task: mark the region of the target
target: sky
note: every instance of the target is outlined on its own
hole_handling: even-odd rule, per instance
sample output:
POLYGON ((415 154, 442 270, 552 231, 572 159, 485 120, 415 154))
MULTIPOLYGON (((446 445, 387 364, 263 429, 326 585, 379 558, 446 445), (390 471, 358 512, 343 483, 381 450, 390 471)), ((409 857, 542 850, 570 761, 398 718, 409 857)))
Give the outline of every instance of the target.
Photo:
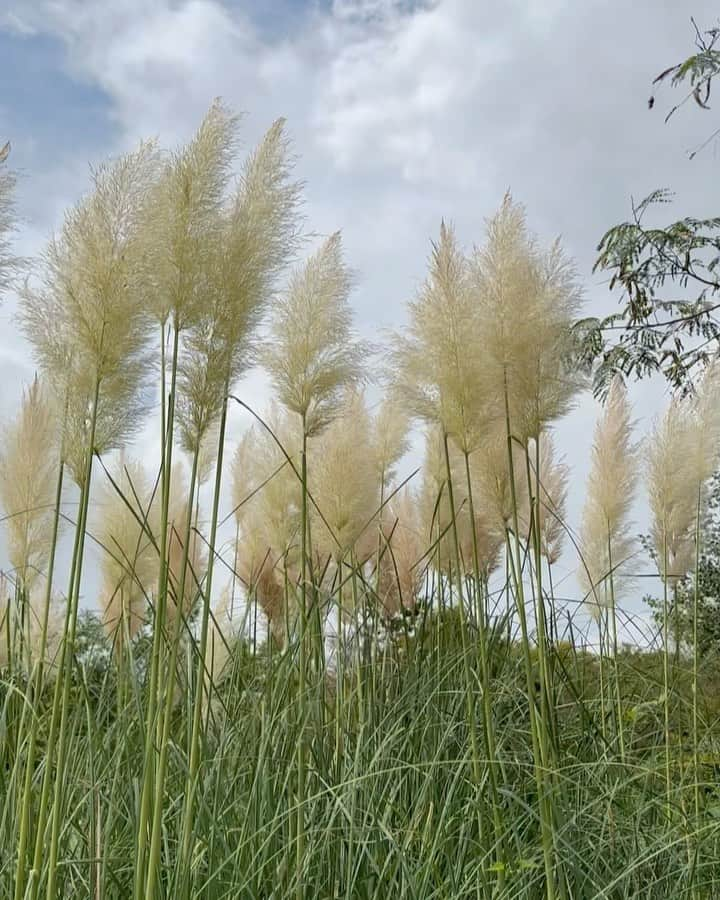
MULTIPOLYGON (((424 278, 429 248, 443 218, 452 222, 466 248, 482 240, 485 219, 497 209, 507 188, 526 206, 530 228, 546 243, 560 234, 581 275, 589 315, 611 312, 616 303, 602 274, 591 274, 597 243, 606 229, 630 216, 631 202, 662 186, 677 192, 672 216, 717 214, 717 148, 711 145, 691 162, 687 153, 717 127, 713 115, 687 106, 665 125, 664 112, 678 99, 667 89, 658 91, 654 111, 646 107, 654 75, 693 52, 692 13, 702 29, 718 24, 717 4, 696 0, 691 7, 679 0, 397 0, 4 0, 0 8, 0 58, 3 62, 3 91, 0 100, 0 143, 11 140, 21 222, 16 248, 25 256, 35 256, 89 184, 90 166, 133 146, 139 139, 157 136, 165 147, 187 140, 216 95, 243 115, 242 144, 249 151, 276 117, 285 116, 305 188, 307 227, 319 236, 341 229, 348 259, 359 275, 353 303, 362 333, 375 339, 404 322, 406 304, 424 278)), ((587 394, 555 430, 573 474, 567 519, 578 527, 597 403, 587 394)), ((34 367, 31 353, 15 325, 12 295, 0 307, 0 417, 12 416, 34 367)), ((630 387, 641 434, 665 403, 663 384, 647 382, 630 387)), ((556 572, 557 592, 577 597, 572 554, 566 554, 556 572)), ((239 388, 247 402, 261 408, 268 393, 262 374, 254 373, 239 388)), ((624 601, 632 614, 642 619, 642 581, 624 601)), ((247 424, 238 417, 231 422, 231 443, 247 424)), ((92 566, 83 599, 90 605, 94 587, 92 566)), ((643 498, 637 503, 638 530, 645 530, 643 498)))

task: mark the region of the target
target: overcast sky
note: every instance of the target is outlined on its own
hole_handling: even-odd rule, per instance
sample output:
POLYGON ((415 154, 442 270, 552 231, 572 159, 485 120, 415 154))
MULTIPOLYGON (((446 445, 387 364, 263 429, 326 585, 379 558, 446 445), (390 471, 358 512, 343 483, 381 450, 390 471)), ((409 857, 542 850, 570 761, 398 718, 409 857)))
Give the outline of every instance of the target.
MULTIPOLYGON (((633 0, 334 0, 3 0, 0 15, 0 58, 3 62, 0 141, 12 140, 12 166, 21 173, 18 195, 23 224, 17 245, 24 255, 38 252, 65 210, 88 186, 89 165, 153 135, 170 147, 190 136, 215 95, 245 114, 242 139, 249 150, 276 117, 286 116, 305 182, 308 227, 322 235, 342 228, 348 259, 360 274, 354 302, 362 329, 370 335, 403 322, 405 303, 423 279, 430 239, 437 234, 441 217, 452 220, 466 246, 482 239, 484 218, 494 212, 507 188, 526 205, 531 228, 547 241, 560 233, 582 276, 590 313, 610 312, 614 302, 600 276, 591 275, 595 246, 606 229, 629 216, 631 195, 638 199, 660 186, 677 192, 675 215, 717 215, 717 151, 712 145, 691 163, 686 153, 717 126, 715 115, 687 107, 665 126, 664 113, 677 97, 660 90, 654 111, 646 109, 653 76, 692 52, 691 13, 702 28, 717 24, 720 8, 706 0, 633 0)), ((33 376, 32 357, 13 323, 14 305, 10 297, 0 309, 0 416, 16 410, 23 384, 33 376)), ((574 475, 569 507, 570 525, 578 525, 596 404, 587 396, 557 431, 574 475)), ((643 384, 631 391, 642 431, 663 403, 663 386, 643 384)), ((242 386, 249 403, 263 404, 263 378, 251 376, 242 386)), ((568 554, 557 575, 561 593, 577 591, 568 554)), ((641 585, 625 602, 638 613, 641 585)), ((230 434, 237 436, 244 424, 236 419, 230 434)))

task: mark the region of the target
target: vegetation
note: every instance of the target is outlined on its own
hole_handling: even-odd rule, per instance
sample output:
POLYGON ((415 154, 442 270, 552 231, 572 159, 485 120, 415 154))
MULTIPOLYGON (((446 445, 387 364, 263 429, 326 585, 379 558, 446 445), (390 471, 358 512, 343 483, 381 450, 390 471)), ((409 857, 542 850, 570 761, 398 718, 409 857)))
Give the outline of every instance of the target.
MULTIPOLYGON (((720 219, 688 216, 664 226, 646 224, 656 208, 672 202, 672 193, 666 189, 658 189, 633 206, 631 220, 609 229, 600 241, 595 270, 611 272, 609 286, 621 288, 621 310, 601 319, 585 319, 577 328, 586 340, 586 353, 599 361, 595 371, 596 392, 605 393, 614 373, 643 377, 661 372, 673 387, 688 391, 707 363, 717 356, 720 332, 717 266, 720 262, 720 219)), ((707 112, 713 81, 720 71, 720 52, 716 49, 720 28, 701 33, 694 21, 697 52, 664 70, 653 81, 654 86, 668 81, 673 88, 687 89, 681 100, 669 109, 665 122, 690 101, 707 112)), ((691 160, 719 135, 718 129, 690 153, 691 160)), ((653 110, 656 97, 651 96, 647 105, 653 110)))
MULTIPOLYGON (((545 248, 530 232, 523 207, 507 196, 470 254, 446 222, 432 247, 426 280, 409 307, 409 325, 382 350, 364 344, 353 328, 352 275, 336 233, 307 255, 292 154, 282 121, 275 123, 233 180, 239 121, 216 102, 189 143, 169 154, 148 143, 95 171, 91 191, 71 211, 20 289, 20 319, 41 370, 0 441, 0 489, 13 569, 2 584, 0 826, 0 894, 10 897, 182 898, 711 897, 720 874, 716 662, 699 651, 700 603, 695 591, 692 654, 676 654, 668 625, 672 598, 690 571, 699 584, 701 522, 720 448, 717 365, 707 366, 695 393, 674 399, 640 452, 624 387, 616 379, 596 429, 587 502, 577 549, 579 573, 601 635, 599 653, 580 649, 573 620, 555 597, 552 575, 568 533, 564 509, 570 473, 553 445, 552 428, 588 387, 588 371, 578 337, 583 302, 577 274, 558 241, 545 248), (651 498, 651 541, 663 587, 664 641, 651 653, 619 649, 618 604, 634 552, 628 507, 644 473, 651 498), (241 376, 257 362, 269 373, 277 403, 262 413, 243 400, 241 376), (420 478, 399 481, 397 472, 413 421, 425 428, 426 450, 420 478), (80 609, 90 540, 100 548, 102 584, 97 617, 80 609), (161 445, 155 465, 131 459, 125 449, 149 415, 155 417, 161 445), (228 419, 241 408, 255 417, 228 464, 228 419), (74 543, 66 583, 58 575, 58 544, 64 528, 74 543), (365 387, 384 368, 384 401, 371 409, 365 387), (234 538, 226 540, 223 525, 234 518, 234 538), (252 634, 237 620, 251 614, 252 634), (267 636, 256 631, 261 609, 267 636)), ((12 227, 9 177, 0 182, 5 233, 12 227)), ((18 264, 7 251, 2 274, 18 264)))

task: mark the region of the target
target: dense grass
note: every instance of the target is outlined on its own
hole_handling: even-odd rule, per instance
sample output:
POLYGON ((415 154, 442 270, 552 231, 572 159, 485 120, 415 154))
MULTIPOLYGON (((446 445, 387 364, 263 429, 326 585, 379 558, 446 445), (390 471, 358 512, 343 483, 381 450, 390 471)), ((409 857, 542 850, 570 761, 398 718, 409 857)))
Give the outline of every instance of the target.
MULTIPOLYGON (((476 646, 471 643, 464 661, 457 612, 446 612, 441 621, 422 616, 415 638, 399 634, 375 660, 361 660, 347 672, 338 722, 334 678, 308 684, 304 720, 299 717, 297 670, 291 655, 267 648, 254 655, 242 641, 234 646, 228 671, 206 712, 210 722, 202 744, 197 808, 189 860, 179 854, 191 711, 179 695, 171 726, 163 812, 161 869, 156 896, 177 897, 188 878, 192 897, 275 898, 296 896, 300 877, 303 896, 325 898, 543 897, 545 893, 538 806, 522 657, 501 623, 489 634, 492 709, 503 828, 503 887, 499 889, 487 760, 481 760, 479 783, 473 776, 465 702, 465 661, 474 677, 473 704, 481 704, 476 646), (296 749, 300 741, 309 749, 304 796, 297 797, 296 749), (304 810, 305 853, 298 871, 294 833, 298 802, 304 810)), ((626 653, 618 658, 625 721, 626 761, 621 765, 615 745, 602 742, 597 658, 563 647, 551 653, 558 740, 552 781, 557 885, 567 898, 712 897, 720 874, 720 791, 715 780, 720 762, 720 671, 708 663, 702 675, 701 821, 693 821, 690 673, 683 662, 673 671, 673 793, 666 804, 661 655, 626 653)), ((94 664, 87 651, 74 671, 66 775, 62 796, 58 896, 124 898, 132 895, 144 748, 141 681, 131 679, 120 692, 115 668, 94 664)), ((3 739, 0 896, 12 896, 17 832, 26 744, 22 715, 39 716, 36 786, 40 785, 51 701, 46 695, 33 711, 24 703, 25 685, 18 679, 2 683, 3 739)))

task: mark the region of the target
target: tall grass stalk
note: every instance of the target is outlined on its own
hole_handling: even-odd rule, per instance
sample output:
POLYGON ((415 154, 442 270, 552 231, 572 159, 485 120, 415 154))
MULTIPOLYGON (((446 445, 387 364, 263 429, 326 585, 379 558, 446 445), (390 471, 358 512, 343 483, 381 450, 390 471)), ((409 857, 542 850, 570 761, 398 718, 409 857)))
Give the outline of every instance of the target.
MULTIPOLYGON (((150 673, 145 722, 145 746, 135 862, 135 879, 134 900, 143 898, 146 875, 146 853, 153 812, 152 803, 155 788, 158 747, 157 742, 159 691, 159 681, 162 668, 169 574, 167 556, 168 551, 169 511, 173 449, 174 423, 180 337, 178 317, 176 313, 173 325, 173 340, 170 365, 170 385, 167 401, 164 394, 166 381, 164 364, 161 373, 161 404, 163 408, 162 420, 165 424, 161 442, 161 502, 159 544, 159 566, 158 589, 153 610, 153 628, 150 673)), ((161 338, 164 357, 165 327, 161 326, 161 338)))
POLYGON ((535 685, 533 677, 522 570, 517 488, 516 486, 512 435, 506 376, 505 395, 505 415, 508 467, 510 481, 514 559, 512 561, 512 569, 515 604, 520 624, 522 651, 524 663, 535 778, 537 790, 545 877, 545 889, 548 900, 554 900, 556 893, 553 811, 549 804, 547 760, 550 756, 547 745, 547 732, 538 722, 538 715, 535 703, 535 685))
MULTIPOLYGON (((457 512, 455 504, 448 436, 443 430, 443 445, 446 469, 448 498, 453 544, 453 557, 455 576, 455 585, 459 615, 463 663, 465 704, 470 742, 473 783, 477 791, 482 781, 481 760, 478 743, 474 701, 474 682, 470 668, 470 651, 468 638, 467 613, 463 588, 461 559, 457 523, 457 512)), ((480 835, 484 832, 481 809, 478 803, 477 814, 480 835)), ((483 691, 488 691, 488 683, 482 685, 483 691)))
MULTIPOLYGON (((100 392, 100 379, 96 383, 92 407, 87 450, 87 463, 81 490, 79 512, 67 602, 67 613, 59 667, 59 672, 53 704, 52 723, 60 716, 54 791, 52 810, 52 824, 48 865, 47 900, 54 900, 56 893, 57 868, 62 811, 62 801, 66 775, 65 771, 68 733, 68 718, 70 714, 70 692, 75 646, 75 640, 88 513, 98 407, 100 392)), ((53 756, 49 743, 46 761, 46 775, 53 756)), ((42 831, 38 827, 38 842, 44 838, 42 831)), ((36 843, 36 857, 39 849, 36 843)))
POLYGON ((617 613, 616 605, 614 570, 611 535, 608 525, 608 551, 609 573, 607 582, 610 596, 609 615, 611 626, 612 657, 615 710, 615 723, 616 737, 618 741, 621 761, 624 765, 626 761, 625 750, 624 717, 622 691, 618 663, 617 613))
POLYGON ((506 862, 505 833, 499 789, 497 753, 495 739, 496 729, 493 721, 491 687, 491 676, 488 661, 488 628, 489 624, 488 611, 485 601, 484 580, 481 576, 478 549, 478 541, 469 457, 469 453, 466 449, 463 454, 464 458, 469 510, 471 524, 474 585, 476 596, 476 611, 478 634, 477 644, 480 669, 480 684, 482 696, 483 735, 484 737, 490 787, 490 796, 496 845, 497 890, 503 892, 505 884, 505 870, 506 862))
POLYGON ((188 767, 185 788, 181 845, 185 868, 182 885, 183 896, 190 896, 190 886, 191 874, 187 867, 191 858, 191 843, 195 828, 195 808, 202 735, 202 714, 204 699, 209 696, 208 676, 206 672, 206 661, 209 621, 214 568, 217 551, 217 536, 227 415, 229 384, 226 384, 220 413, 214 487, 209 536, 209 555, 206 574, 201 593, 201 616, 194 688, 192 724, 188 757, 188 767))
MULTIPOLYGON (((58 469, 52 529, 52 535, 48 558, 47 583, 44 602, 42 626, 38 656, 32 673, 30 697, 30 702, 36 709, 39 703, 44 684, 44 670, 51 599, 61 512, 64 466, 61 455, 58 469)), ((27 858, 26 858, 29 836, 33 795, 32 787, 35 770, 35 762, 39 722, 39 717, 36 713, 30 717, 30 729, 25 767, 25 773, 20 810, 20 821, 18 841, 18 853, 15 880, 14 900, 22 900, 25 891, 27 858)))
POLYGON ((170 726, 175 700, 175 688, 178 679, 177 662, 183 627, 185 626, 185 608, 186 584, 192 528, 194 499, 197 476, 199 447, 193 455, 188 493, 179 584, 175 601, 177 608, 174 617, 173 633, 170 637, 170 651, 164 671, 164 690, 159 707, 160 714, 158 740, 159 751, 155 776, 155 790, 152 807, 152 822, 145 894, 148 899, 156 896, 156 880, 160 865, 160 844, 170 726))

